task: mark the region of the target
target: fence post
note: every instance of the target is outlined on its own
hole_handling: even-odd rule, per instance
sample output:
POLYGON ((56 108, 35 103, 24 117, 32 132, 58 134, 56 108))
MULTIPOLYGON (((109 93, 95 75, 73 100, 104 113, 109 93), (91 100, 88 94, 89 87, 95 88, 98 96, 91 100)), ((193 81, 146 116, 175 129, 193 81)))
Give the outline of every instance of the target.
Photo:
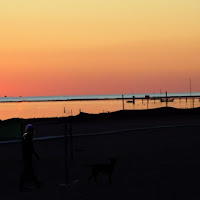
POLYGON ((66 123, 65 124, 65 131, 64 135, 65 141, 65 173, 66 183, 68 186, 69 182, 69 173, 68 158, 67 143, 67 127, 68 127, 66 123))
POLYGON ((73 154, 73 142, 72 131, 72 127, 71 123, 69 128, 70 138, 70 147, 71 155, 71 159, 72 161, 74 157, 73 154))
POLYGON ((122 99, 123 109, 124 111, 124 95, 122 95, 122 99))
POLYGON ((67 143, 67 127, 68 127, 66 123, 64 125, 64 151, 65 151, 64 153, 65 157, 64 155, 65 162, 64 160, 65 164, 64 163, 65 167, 65 183, 61 184, 58 185, 58 186, 66 188, 66 187, 70 187, 69 176, 69 167, 68 158, 67 143))

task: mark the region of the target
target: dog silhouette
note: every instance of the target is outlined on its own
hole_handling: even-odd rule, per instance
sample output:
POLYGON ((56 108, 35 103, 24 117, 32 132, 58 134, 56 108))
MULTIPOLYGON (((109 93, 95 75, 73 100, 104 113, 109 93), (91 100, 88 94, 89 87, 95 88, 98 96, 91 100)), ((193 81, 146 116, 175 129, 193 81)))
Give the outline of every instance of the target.
POLYGON ((97 178, 100 173, 106 175, 108 178, 110 184, 112 184, 112 176, 116 163, 116 158, 113 157, 108 160, 108 163, 98 164, 90 164, 86 166, 91 167, 92 172, 88 179, 88 183, 90 183, 90 182, 93 178, 96 184, 97 182, 97 178))

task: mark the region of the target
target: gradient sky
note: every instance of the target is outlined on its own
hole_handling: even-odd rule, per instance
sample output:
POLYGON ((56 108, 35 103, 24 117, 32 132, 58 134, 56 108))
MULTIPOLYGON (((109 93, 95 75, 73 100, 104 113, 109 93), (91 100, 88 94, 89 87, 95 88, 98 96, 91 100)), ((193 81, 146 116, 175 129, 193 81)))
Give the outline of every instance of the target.
POLYGON ((61 95, 115 94, 142 93, 148 93, 164 91, 173 92, 189 92, 189 78, 192 78, 192 91, 200 91, 200 0, 67 0, 0 0, 0 96, 38 96, 61 95))

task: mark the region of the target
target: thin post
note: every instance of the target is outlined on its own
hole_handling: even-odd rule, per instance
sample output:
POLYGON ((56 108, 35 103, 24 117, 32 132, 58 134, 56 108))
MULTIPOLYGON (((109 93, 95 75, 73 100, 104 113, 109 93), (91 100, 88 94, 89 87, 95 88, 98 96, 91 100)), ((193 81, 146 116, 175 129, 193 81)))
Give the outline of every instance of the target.
POLYGON ((65 125, 64 135, 65 145, 65 184, 61 184, 57 185, 65 188, 71 188, 72 184, 78 183, 79 181, 80 180, 76 180, 71 183, 70 182, 69 164, 68 154, 67 147, 68 149, 67 142, 67 132, 68 128, 67 130, 68 126, 70 130, 70 126, 69 125, 65 123, 64 125, 65 125))
POLYGON ((70 131, 69 129, 70 135, 70 146, 71 156, 71 160, 73 160, 73 143, 72 130, 72 126, 70 123, 70 131))
POLYGON ((123 111, 124 109, 124 95, 122 95, 122 99, 123 111))
POLYGON ((191 88, 192 88, 191 83, 191 77, 189 80, 190 84, 190 98, 192 101, 191 93, 192 89, 191 88))
POLYGON ((131 97, 133 98, 133 104, 135 104, 135 96, 131 97))
POLYGON ((193 96, 193 109, 194 107, 194 102, 195 98, 193 96))
POLYGON ((168 101, 167 94, 167 90, 166 92, 166 107, 168 107, 168 101))
POLYGON ((69 180, 69 173, 68 158, 67 143, 67 125, 65 122, 65 130, 64 134, 65 146, 65 175, 66 183, 68 186, 69 180))
POLYGON ((150 96, 149 95, 145 95, 145 99, 147 100, 147 109, 148 111, 148 107, 150 96))

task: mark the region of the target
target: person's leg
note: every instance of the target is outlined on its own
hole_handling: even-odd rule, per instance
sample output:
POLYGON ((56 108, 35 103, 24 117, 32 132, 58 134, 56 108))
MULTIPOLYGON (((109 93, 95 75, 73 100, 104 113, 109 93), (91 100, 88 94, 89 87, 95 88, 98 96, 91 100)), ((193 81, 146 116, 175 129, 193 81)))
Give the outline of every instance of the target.
POLYGON ((23 191, 24 186, 24 182, 25 176, 24 178, 24 174, 23 171, 20 177, 20 183, 19 187, 20 191, 23 191))
POLYGON ((22 174, 21 172, 20 181, 20 183, 19 188, 20 186, 20 190, 21 192, 24 188, 25 179, 27 175, 27 163, 24 159, 22 174))
POLYGON ((34 168, 31 166, 30 167, 30 175, 33 182, 36 188, 40 188, 41 186, 41 182, 40 182, 35 174, 34 168))

